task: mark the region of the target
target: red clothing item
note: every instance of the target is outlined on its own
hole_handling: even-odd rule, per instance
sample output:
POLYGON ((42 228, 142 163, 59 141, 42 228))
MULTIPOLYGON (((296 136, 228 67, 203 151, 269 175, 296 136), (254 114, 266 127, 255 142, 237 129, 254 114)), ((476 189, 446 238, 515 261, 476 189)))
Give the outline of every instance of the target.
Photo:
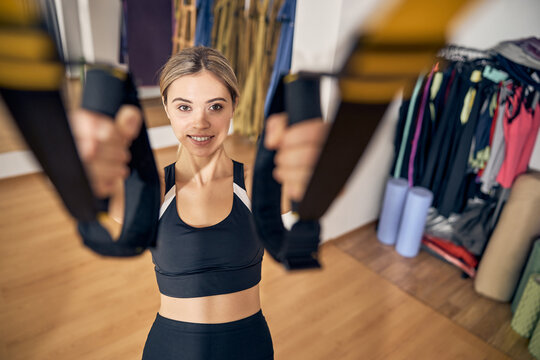
POLYGON ((534 146, 540 125, 540 104, 537 104, 535 109, 527 109, 522 97, 523 89, 518 87, 514 96, 509 98, 507 104, 503 121, 504 134, 506 144, 505 157, 496 179, 499 184, 505 188, 510 188, 517 176, 525 172, 527 169, 534 146), (516 111, 520 112, 515 116, 516 111))
POLYGON ((447 240, 430 235, 424 233, 423 241, 432 243, 449 254, 459 259, 467 265, 475 269, 478 264, 478 261, 476 257, 465 248, 465 247, 457 245, 447 240))

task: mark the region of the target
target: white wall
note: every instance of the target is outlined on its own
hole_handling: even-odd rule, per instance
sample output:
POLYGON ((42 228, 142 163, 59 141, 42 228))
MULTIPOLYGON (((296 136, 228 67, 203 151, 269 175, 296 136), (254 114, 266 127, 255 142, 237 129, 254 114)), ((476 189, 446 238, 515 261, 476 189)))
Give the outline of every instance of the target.
MULTIPOLYGON (((55 0, 54 3, 55 3, 62 42, 63 54, 64 58, 73 61, 78 61, 83 58, 78 10, 78 0, 55 0)), ((80 76, 80 66, 74 65, 67 65, 68 76, 76 78, 80 76)))
MULTIPOLYGON (((293 43, 292 71, 306 70, 331 72, 339 68, 356 29, 371 15, 378 4, 376 0, 357 1, 353 0, 297 0, 295 37, 293 43)), ((393 141, 399 103, 396 100, 386 113, 363 158, 356 168, 341 197, 337 199, 322 219, 322 235, 323 241, 337 237, 377 219, 380 211, 380 206, 385 184, 393 158, 393 141)), ((482 49, 490 47, 501 41, 532 36, 540 37, 540 23, 537 18, 540 13, 540 0, 490 0, 480 2, 468 8, 465 14, 457 18, 449 32, 448 37, 451 43, 482 49)), ((322 87, 321 101, 324 115, 327 119, 335 107, 335 102, 338 95, 336 88, 326 82, 322 87)))
POLYGON ((103 63, 119 65, 118 60, 120 41, 121 15, 121 1, 101 0, 78 0, 78 4, 80 27, 82 47, 85 60, 91 63, 103 63))

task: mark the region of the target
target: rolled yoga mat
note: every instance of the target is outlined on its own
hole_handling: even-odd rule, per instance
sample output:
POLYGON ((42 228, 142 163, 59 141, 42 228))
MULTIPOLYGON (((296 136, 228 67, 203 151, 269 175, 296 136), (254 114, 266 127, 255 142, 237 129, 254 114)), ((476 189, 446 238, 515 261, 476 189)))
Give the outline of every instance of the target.
POLYGON ((533 332, 538 325, 540 317, 540 273, 535 273, 530 276, 518 306, 511 322, 511 326, 515 332, 524 337, 529 338, 533 333, 533 332))
POLYGON ((475 282, 475 290, 480 294, 499 301, 508 302, 514 293, 533 241, 540 233, 540 223, 539 219, 540 209, 540 173, 519 175, 513 186, 508 200, 502 211, 497 225, 488 243, 479 266, 475 282))
POLYGON ((418 254, 420 247, 426 221, 428 209, 431 205, 433 197, 432 192, 427 189, 420 187, 413 187, 407 194, 406 200, 397 237, 396 250, 399 254, 405 257, 414 257, 418 254))
POLYGON ((532 273, 540 273, 540 238, 534 242, 532 251, 529 257, 524 271, 522 275, 516 292, 513 299, 511 308, 513 313, 515 312, 519 303, 524 290, 526 285, 529 278, 532 273))
POLYGON ((540 360, 540 323, 538 324, 537 324, 529 342, 528 350, 536 359, 540 360))
POLYGON ((409 189, 407 180, 400 178, 392 178, 387 181, 381 214, 378 226, 377 235, 380 242, 387 245, 394 245, 396 241, 402 214, 408 189, 409 189))

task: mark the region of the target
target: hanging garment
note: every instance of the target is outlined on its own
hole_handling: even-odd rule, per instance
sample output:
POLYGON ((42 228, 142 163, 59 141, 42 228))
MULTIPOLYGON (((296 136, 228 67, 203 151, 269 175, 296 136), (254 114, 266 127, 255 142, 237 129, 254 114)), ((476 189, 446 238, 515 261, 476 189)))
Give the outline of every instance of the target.
MULTIPOLYGON (((392 165, 390 172, 391 176, 396 179, 402 177, 401 174, 402 166, 398 167, 399 152, 404 134, 406 123, 408 110, 410 105, 410 99, 403 99, 399 110, 398 117, 398 121, 396 127, 393 144, 394 144, 394 157, 392 165)), ((402 157, 401 163, 403 159, 402 157)))
POLYGON ((195 35, 195 46, 211 46, 211 41, 212 29, 214 22, 213 12, 214 0, 197 0, 196 4, 197 14, 196 26, 195 35))
MULTIPOLYGON (((427 79, 423 92, 418 115, 418 119, 417 119, 413 138, 411 152, 409 160, 408 171, 408 179, 409 187, 413 187, 414 183, 413 179, 414 173, 415 158, 416 154, 421 131, 423 127, 424 120, 424 116, 427 104, 428 97, 430 93, 430 88, 432 81, 434 72, 438 66, 438 64, 430 73, 427 79)), ((429 128, 424 129, 424 133, 429 131, 430 121, 426 121, 424 126, 429 128)))
MULTIPOLYGON (((428 90, 429 96, 424 107, 422 122, 419 116, 415 131, 418 131, 418 127, 421 126, 419 134, 417 139, 413 140, 413 144, 409 145, 411 150, 414 143, 416 144, 416 149, 414 157, 414 161, 409 161, 409 169, 412 165, 414 169, 412 179, 413 186, 419 184, 425 171, 427 161, 432 143, 433 136, 440 120, 440 116, 444 103, 444 99, 446 87, 449 78, 452 72, 452 68, 448 68, 443 72, 435 72, 428 90)), ((419 108, 423 107, 420 103, 419 108)), ((412 159, 411 155, 408 156, 412 159)))
POLYGON ((271 76, 270 82, 265 101, 264 113, 266 118, 268 115, 270 104, 275 92, 278 83, 282 76, 288 73, 290 69, 292 57, 292 49, 294 29, 294 25, 296 4, 296 0, 285 0, 278 14, 277 21, 281 23, 280 37, 275 60, 271 76))
POLYGON ((491 96, 485 99, 481 109, 477 127, 471 146, 471 150, 469 156, 469 166, 474 173, 478 173, 481 169, 485 168, 489 155, 490 150, 489 146, 490 132, 497 101, 497 92, 494 91, 491 96))
POLYGON ((414 132, 410 129, 414 129, 413 122, 419 108, 419 103, 418 98, 424 78, 422 73, 417 80, 410 100, 403 108, 402 114, 406 115, 402 132, 399 129, 396 136, 400 136, 399 146, 396 146, 397 154, 394 169, 394 178, 407 178, 408 174, 408 169, 405 159, 409 159, 410 155, 412 137, 414 132))
POLYGON ((504 134, 506 142, 506 147, 505 158, 497 177, 497 181, 502 187, 507 188, 511 187, 516 177, 526 171, 534 146, 540 124, 540 105, 537 104, 535 109, 528 109, 524 100, 523 88, 517 88, 514 96, 508 99, 511 105, 506 108, 506 116, 503 122, 504 134))
POLYGON ((491 96, 496 89, 495 84, 488 80, 481 81, 480 74, 475 71, 471 76, 471 80, 473 84, 469 90, 462 109, 459 124, 463 128, 459 131, 461 135, 454 144, 453 157, 451 160, 451 167, 446 178, 446 186, 441 192, 441 201, 438 207, 440 214, 447 217, 453 212, 460 213, 466 204, 467 185, 471 184, 471 178, 467 179, 467 166, 470 149, 470 145, 477 126, 481 106, 486 98, 491 96))
POLYGON ((459 65, 455 67, 455 75, 450 80, 449 84, 450 88, 446 94, 447 99, 438 125, 434 134, 431 147, 427 161, 425 171, 422 177, 421 186, 431 189, 434 195, 433 206, 437 206, 440 201, 440 190, 443 185, 444 179, 447 175, 452 148, 452 144, 460 137, 460 128, 455 120, 459 113, 459 109, 462 108, 464 99, 470 85, 470 76, 472 69, 464 65, 459 65))
POLYGON ((504 160, 504 155, 506 147, 504 136, 503 124, 507 103, 507 97, 511 95, 512 91, 512 81, 506 81, 499 89, 499 100, 497 116, 494 120, 495 123, 493 135, 490 147, 490 156, 481 177, 481 191, 486 194, 490 194, 492 192, 492 188, 496 185, 496 178, 500 168, 504 160))

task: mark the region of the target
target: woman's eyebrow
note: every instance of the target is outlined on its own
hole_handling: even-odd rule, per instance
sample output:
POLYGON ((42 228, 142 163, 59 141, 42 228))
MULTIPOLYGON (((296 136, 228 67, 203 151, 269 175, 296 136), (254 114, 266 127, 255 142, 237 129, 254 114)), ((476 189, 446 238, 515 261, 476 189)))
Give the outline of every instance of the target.
POLYGON ((177 97, 173 99, 172 102, 179 101, 187 102, 188 103, 192 103, 192 101, 190 101, 190 100, 179 97, 177 97))
MULTIPOLYGON (((227 102, 227 100, 225 98, 221 97, 216 97, 218 98, 213 98, 206 101, 206 103, 210 103, 216 101, 220 101, 227 102)), ((173 99, 172 102, 179 101, 186 102, 192 104, 192 101, 181 97, 177 97, 173 99)))
POLYGON ((207 103, 213 102, 216 101, 220 101, 227 102, 227 100, 226 99, 221 97, 216 97, 218 98, 213 98, 208 100, 207 103))

